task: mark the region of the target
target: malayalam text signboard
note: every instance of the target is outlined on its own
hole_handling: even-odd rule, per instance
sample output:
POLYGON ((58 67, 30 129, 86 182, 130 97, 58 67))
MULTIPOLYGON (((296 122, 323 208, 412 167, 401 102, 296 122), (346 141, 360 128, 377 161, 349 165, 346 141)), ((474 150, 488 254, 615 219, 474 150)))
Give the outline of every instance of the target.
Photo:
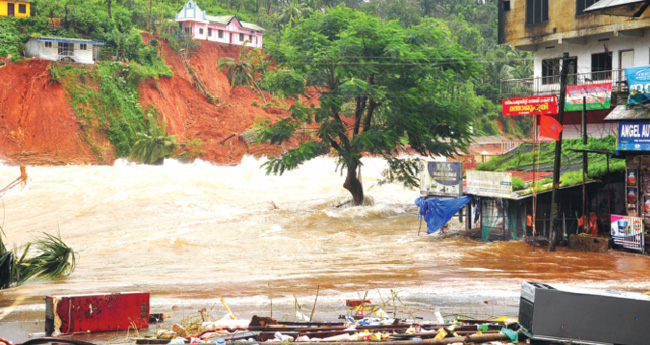
POLYGON ((600 83, 580 85, 567 86, 565 105, 565 111, 583 111, 583 98, 586 103, 586 110, 610 109, 612 82, 607 83, 600 83))
POLYGON ((629 91, 628 104, 632 105, 635 104, 647 103, 650 99, 650 66, 640 66, 638 67, 625 68, 625 73, 627 80, 629 91))
POLYGON ((639 217, 632 217, 620 215, 611 215, 611 237, 615 245, 619 245, 626 248, 643 252, 644 248, 643 220, 639 217))
POLYGON ((502 198, 512 199, 513 195, 512 178, 512 173, 497 172, 473 170, 469 170, 466 175, 467 179, 467 193, 470 194, 480 196, 502 198))
POLYGON ((650 123, 637 122, 619 121, 619 128, 617 149, 625 151, 650 151, 650 123))
POLYGON ((462 196, 462 179, 463 173, 462 166, 462 162, 429 162, 423 161, 421 164, 420 175, 421 195, 437 196, 456 197, 462 196))
POLYGON ((558 110, 557 99, 555 95, 544 95, 542 96, 535 96, 511 98, 502 100, 502 108, 503 116, 513 116, 536 115, 542 115, 557 114, 558 110))

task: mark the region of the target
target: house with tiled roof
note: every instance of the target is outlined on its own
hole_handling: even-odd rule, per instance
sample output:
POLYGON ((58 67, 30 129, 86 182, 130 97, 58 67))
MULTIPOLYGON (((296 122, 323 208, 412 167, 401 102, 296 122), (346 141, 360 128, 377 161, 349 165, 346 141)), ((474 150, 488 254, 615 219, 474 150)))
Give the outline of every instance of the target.
POLYGON ((31 13, 31 0, 0 0, 0 17, 4 16, 13 17, 30 17, 31 13))
POLYGON ((263 44, 263 35, 264 29, 256 25, 242 21, 235 15, 215 16, 208 15, 198 7, 195 1, 190 0, 185 3, 182 10, 176 15, 175 19, 183 33, 190 35, 194 40, 203 40, 221 43, 237 45, 245 45, 251 47, 261 48, 263 44))

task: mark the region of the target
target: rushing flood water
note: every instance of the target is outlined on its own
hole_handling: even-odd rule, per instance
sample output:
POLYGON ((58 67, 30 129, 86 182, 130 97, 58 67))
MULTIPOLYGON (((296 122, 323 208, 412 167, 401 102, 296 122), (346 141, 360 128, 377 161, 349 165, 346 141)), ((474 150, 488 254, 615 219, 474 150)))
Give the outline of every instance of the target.
MULTIPOLYGON (((484 243, 457 237, 418 236, 417 209, 413 202, 419 192, 394 185, 375 186, 384 164, 380 159, 364 159, 363 180, 366 193, 374 199, 374 206, 343 208, 332 207, 349 196, 342 188, 343 177, 334 170, 334 160, 322 157, 282 176, 266 176, 257 159, 246 157, 239 166, 217 166, 200 161, 190 165, 168 160, 164 166, 133 165, 119 160, 114 166, 27 167, 30 182, 26 189, 14 191, 2 199, 2 224, 8 246, 18 246, 44 233, 61 234, 62 239, 79 253, 79 264, 71 276, 57 281, 35 281, 0 292, 0 324, 44 320, 44 296, 52 294, 73 294, 143 290, 151 292, 151 312, 168 312, 174 309, 195 312, 198 307, 215 305, 215 314, 226 314, 218 299, 224 296, 235 313, 245 316, 270 314, 272 306, 275 317, 293 320, 294 292, 301 304, 311 309, 318 288, 317 319, 332 319, 345 312, 345 299, 362 297, 366 292, 373 302, 390 299, 392 290, 414 310, 431 311, 436 308, 481 316, 500 314, 516 317, 520 284, 524 280, 598 288, 618 288, 641 291, 650 290, 650 261, 646 256, 615 252, 604 254, 535 250, 521 242, 484 243)), ((0 188, 19 176, 18 167, 0 166, 0 188)))

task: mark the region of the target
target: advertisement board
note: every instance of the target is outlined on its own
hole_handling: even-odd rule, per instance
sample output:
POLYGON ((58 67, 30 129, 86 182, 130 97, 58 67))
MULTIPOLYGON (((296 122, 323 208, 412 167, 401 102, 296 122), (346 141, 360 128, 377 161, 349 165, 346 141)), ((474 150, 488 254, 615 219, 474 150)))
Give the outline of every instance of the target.
POLYGON ((611 215, 611 237, 614 244, 622 246, 622 247, 643 252, 644 250, 644 236, 643 232, 644 227, 642 218, 638 217, 632 217, 620 215, 611 215))
POLYGON ((647 103, 650 99, 650 66, 641 66, 637 67, 625 68, 625 72, 629 89, 628 104, 632 105, 636 104, 647 103))
POLYGON ((583 111, 583 97, 586 102, 586 110, 610 109, 611 98, 612 82, 608 83, 601 83, 567 86, 565 102, 565 111, 583 111))
POLYGON ((650 151, 650 123, 623 121, 619 121, 619 127, 617 149, 625 151, 650 151))
POLYGON ((473 170, 469 170, 466 174, 467 179, 467 194, 470 194, 480 196, 502 198, 512 199, 513 195, 512 177, 512 173, 497 172, 473 170))
POLYGON ((420 178, 421 195, 436 196, 458 197, 462 196, 462 179, 463 175, 462 162, 433 162, 421 161, 420 178))
POLYGON ((557 99, 555 95, 543 95, 541 96, 534 96, 511 98, 502 100, 502 110, 503 116, 513 116, 536 115, 542 115, 557 114, 558 110, 557 99))

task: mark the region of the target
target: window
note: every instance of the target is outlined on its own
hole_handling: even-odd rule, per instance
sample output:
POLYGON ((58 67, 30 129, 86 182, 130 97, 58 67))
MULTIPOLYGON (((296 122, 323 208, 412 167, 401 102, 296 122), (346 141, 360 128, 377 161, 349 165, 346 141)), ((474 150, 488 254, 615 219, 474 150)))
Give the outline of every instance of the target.
POLYGON ((541 23, 549 20, 548 13, 548 6, 549 0, 526 0, 526 25, 533 25, 541 23))
POLYGON ((584 10, 598 1, 599 0, 577 0, 576 3, 576 15, 579 15, 584 14, 584 10))
POLYGON ((186 34, 189 34, 190 32, 190 27, 185 27, 184 29, 186 34))
POLYGON ((223 30, 218 30, 218 38, 223 38, 224 34, 223 30))
POLYGON ((73 56, 74 54, 74 44, 72 43, 59 43, 58 46, 58 54, 64 56, 73 56))
POLYGON ((504 0, 503 3, 503 11, 505 12, 510 11, 511 7, 510 2, 509 0, 504 0))
POLYGON ((199 35, 203 35, 204 31, 203 28, 200 28, 199 31, 199 35))
POLYGON ((87 44, 83 43, 82 42, 79 46, 79 49, 82 50, 87 50, 87 44))
POLYGON ((19 4, 18 7, 18 13, 24 14, 27 13, 26 6, 26 4, 19 4))
POLYGON ((52 42, 44 42, 44 46, 47 48, 52 48, 52 42))
POLYGON ((604 80, 611 79, 612 61, 612 52, 605 52, 603 53, 592 54, 592 80, 604 80))
POLYGON ((555 58, 551 59, 546 59, 542 60, 542 84, 546 85, 547 84, 555 84, 559 82, 560 62, 560 58, 555 58))
POLYGON ((212 35, 212 28, 208 28, 208 36, 211 37, 212 35))
POLYGON ((243 42, 244 40, 244 35, 245 34, 241 33, 239 35, 239 40, 243 42))
POLYGON ((253 35, 249 35, 249 40, 251 43, 253 39, 252 36, 253 35))

